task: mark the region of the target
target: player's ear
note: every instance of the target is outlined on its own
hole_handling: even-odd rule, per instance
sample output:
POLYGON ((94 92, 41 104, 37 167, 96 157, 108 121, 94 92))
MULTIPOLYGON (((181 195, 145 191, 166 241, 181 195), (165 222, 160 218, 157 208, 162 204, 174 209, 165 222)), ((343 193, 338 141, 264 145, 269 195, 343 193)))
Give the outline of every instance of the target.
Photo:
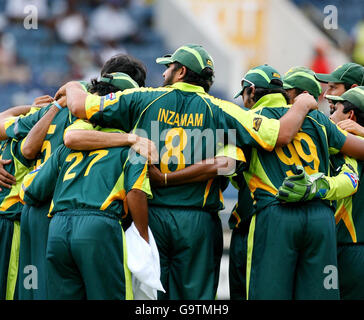
POLYGON ((181 78, 184 78, 187 72, 187 68, 184 66, 182 66, 180 70, 180 74, 181 78))
POLYGON ((349 118, 348 119, 355 121, 356 121, 356 117, 354 112, 355 111, 351 110, 347 113, 349 113, 349 118))
POLYGON ((255 95, 255 90, 256 90, 255 86, 252 86, 251 89, 251 93, 250 96, 252 100, 255 95))

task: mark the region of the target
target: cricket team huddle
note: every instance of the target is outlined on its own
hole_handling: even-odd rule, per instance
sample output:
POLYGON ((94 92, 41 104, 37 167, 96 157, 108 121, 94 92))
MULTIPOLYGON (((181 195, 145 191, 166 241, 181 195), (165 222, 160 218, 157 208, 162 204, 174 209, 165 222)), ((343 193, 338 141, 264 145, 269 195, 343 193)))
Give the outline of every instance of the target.
POLYGON ((133 283, 129 267, 125 231, 133 225, 144 242, 155 241, 159 254, 160 280, 165 292, 158 290, 158 300, 211 300, 216 299, 223 246, 223 235, 219 211, 224 209, 223 192, 230 182, 238 191, 238 198, 228 221, 232 232, 229 248, 229 280, 230 300, 291 299, 364 299, 364 216, 361 212, 364 202, 364 190, 360 184, 364 153, 364 67, 354 63, 343 64, 329 74, 317 74, 306 67, 294 66, 283 75, 267 64, 252 68, 242 77, 241 89, 234 98, 242 99, 244 107, 208 94, 214 79, 214 61, 201 45, 188 44, 178 48, 174 53, 156 59, 157 64, 166 65, 163 87, 145 87, 146 69, 142 62, 127 54, 116 55, 104 63, 99 78, 89 81, 71 81, 62 86, 53 97, 47 95, 36 98, 32 105, 11 107, 0 114, 1 159, 0 167, 0 299, 17 300, 133 299, 133 283), (318 99, 322 92, 321 82, 327 85, 324 94, 330 105, 330 118, 318 109, 318 99))

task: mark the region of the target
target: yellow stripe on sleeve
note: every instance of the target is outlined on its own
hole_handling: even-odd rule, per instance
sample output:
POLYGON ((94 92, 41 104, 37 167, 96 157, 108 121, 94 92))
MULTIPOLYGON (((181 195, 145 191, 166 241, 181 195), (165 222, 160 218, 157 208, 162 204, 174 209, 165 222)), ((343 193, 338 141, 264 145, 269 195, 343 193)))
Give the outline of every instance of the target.
POLYGON ((252 111, 246 111, 242 109, 237 105, 233 103, 215 98, 211 96, 208 96, 212 103, 213 103, 217 106, 228 115, 235 119, 250 135, 261 147, 268 151, 272 151, 274 149, 278 136, 280 128, 280 121, 276 119, 270 119, 256 113, 252 111))
POLYGON ((132 189, 138 189, 146 193, 146 194, 148 198, 152 198, 152 194, 150 184, 149 179, 147 175, 148 169, 148 163, 145 163, 144 167, 142 172, 133 186, 132 189))

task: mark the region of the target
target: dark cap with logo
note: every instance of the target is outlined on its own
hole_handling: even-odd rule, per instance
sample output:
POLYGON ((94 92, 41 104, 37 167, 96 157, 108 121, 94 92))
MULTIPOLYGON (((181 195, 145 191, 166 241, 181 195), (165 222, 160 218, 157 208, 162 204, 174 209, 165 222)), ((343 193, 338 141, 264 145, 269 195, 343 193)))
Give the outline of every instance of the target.
POLYGON ((209 54, 202 46, 194 44, 189 44, 182 46, 175 51, 172 55, 170 54, 164 56, 156 59, 157 64, 163 64, 167 65, 174 62, 178 62, 185 66, 196 73, 200 75, 205 68, 209 68, 214 69, 214 65, 212 57, 209 54))
POLYGON ((291 89, 296 88, 301 90, 306 91, 312 95, 317 101, 322 91, 320 83, 315 79, 315 73, 310 69, 306 67, 294 67, 287 72, 283 78, 283 89, 291 89))
POLYGON ((338 83, 343 83, 351 85, 356 84, 360 86, 364 85, 364 67, 356 63, 346 63, 336 68, 332 73, 328 74, 316 73, 315 76, 318 81, 325 83, 331 82, 338 83))
POLYGON ((364 86, 357 86, 347 91, 340 96, 327 95, 326 97, 331 100, 335 103, 338 102, 347 101, 349 102, 358 108, 362 111, 364 111, 364 86))
POLYGON ((244 76, 241 82, 242 88, 235 96, 234 98, 236 98, 242 94, 244 89, 253 85, 258 88, 275 89, 283 87, 283 84, 280 73, 272 67, 266 64, 258 66, 249 70, 244 76))
POLYGON ((139 85, 128 75, 124 73, 119 72, 115 72, 115 73, 106 74, 100 78, 100 82, 103 82, 108 83, 112 85, 121 90, 123 90, 133 88, 139 88, 139 85))

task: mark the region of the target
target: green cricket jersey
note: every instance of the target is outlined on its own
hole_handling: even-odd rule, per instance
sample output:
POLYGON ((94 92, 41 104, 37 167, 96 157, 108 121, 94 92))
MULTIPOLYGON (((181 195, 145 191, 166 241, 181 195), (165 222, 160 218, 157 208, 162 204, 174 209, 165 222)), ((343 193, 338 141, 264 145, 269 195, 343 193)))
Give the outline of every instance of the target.
MULTIPOLYGON (((207 94, 201 87, 181 82, 177 82, 171 86, 160 88, 148 88, 130 89, 100 97, 93 95, 89 95, 86 100, 85 110, 88 119, 92 122, 102 126, 119 128, 128 132, 132 131, 155 142, 160 154, 159 168, 163 174, 182 169, 201 160, 214 157, 217 148, 226 143, 222 138, 229 133, 229 129, 235 129, 236 139, 236 145, 243 148, 247 145, 260 146, 268 150, 273 150, 279 131, 279 122, 275 119, 268 119, 252 112, 245 111, 235 104, 215 98, 207 94), (145 134, 141 133, 139 129, 143 129, 145 134)), ((223 201, 220 178, 193 184, 156 188, 153 193, 154 197, 150 204, 170 206, 196 207, 211 211, 221 210, 223 206, 223 201)))
MULTIPOLYGON (((46 136, 43 143, 35 165, 38 166, 47 160, 56 148, 63 143, 64 130, 77 118, 72 115, 67 108, 62 108, 55 116, 50 125, 46 136)), ((8 137, 19 139, 26 137, 26 136, 32 128, 52 106, 52 103, 48 106, 43 108, 29 116, 12 119, 6 122, 6 133, 8 137)))
POLYGON ((63 145, 58 147, 49 159, 39 168, 33 171, 25 177, 22 187, 21 196, 27 204, 36 206, 40 202, 48 202, 53 198, 49 214, 70 209, 82 210, 87 209, 97 209, 121 217, 123 208, 123 201, 130 189, 138 189, 143 191, 151 198, 151 193, 149 181, 147 174, 147 164, 146 159, 140 156, 129 156, 129 147, 119 147, 89 151, 79 151, 71 150, 63 145))
POLYGON ((0 215, 12 220, 15 219, 19 219, 23 206, 22 200, 20 198, 19 193, 21 188, 21 184, 24 177, 30 171, 30 167, 33 165, 34 161, 28 160, 24 157, 21 151, 21 144, 23 140, 18 141, 14 139, 9 139, 2 142, 1 147, 1 154, 0 159, 6 160, 12 159, 11 163, 4 166, 4 169, 10 174, 14 176, 17 182, 9 189, 4 187, 0 192, 0 215))
MULTIPOLYGON (((50 124, 47 134, 42 145, 40 153, 35 164, 36 167, 46 161, 57 147, 63 143, 63 136, 66 128, 77 119, 67 108, 64 108, 58 112, 50 124)), ((29 132, 33 127, 52 106, 52 103, 47 106, 42 108, 34 108, 30 109, 33 110, 30 115, 15 117, 9 118, 5 123, 6 134, 9 138, 22 139, 26 137, 29 132)), ((85 91, 87 91, 87 83, 83 81, 79 81, 85 91)))
POLYGON ((233 229, 239 227, 240 223, 249 221, 249 219, 254 215, 253 201, 251 193, 242 173, 239 173, 230 179, 232 183, 239 191, 238 194, 238 200, 233 209, 230 216, 228 221, 230 229, 233 229))
MULTIPOLYGON (((264 150, 255 148, 252 151, 250 163, 248 170, 244 172, 245 179, 253 195, 254 203, 254 208, 259 211, 268 206, 274 204, 279 203, 275 196, 285 177, 294 174, 295 165, 302 165, 307 173, 310 174, 321 172, 330 177, 329 162, 330 154, 336 154, 342 147, 346 139, 346 133, 340 129, 321 112, 316 110, 310 112, 306 117, 301 128, 291 143, 284 147, 275 148, 273 152, 268 152, 264 150)), ((254 111, 258 114, 271 118, 280 119, 289 109, 283 95, 279 94, 270 94, 263 97, 255 104, 254 111)), ((325 202, 330 205, 329 201, 325 202)))
MULTIPOLYGON (((363 213, 364 201, 364 187, 360 183, 358 189, 354 195, 337 200, 336 205, 335 219, 337 227, 337 244, 360 243, 364 243, 364 217, 363 213)), ((351 164, 359 175, 347 173, 352 182, 353 186, 358 185, 358 175, 362 179, 364 179, 363 168, 364 163, 361 161, 351 161, 351 164)), ((342 159, 333 158, 331 161, 337 165, 341 163, 342 165, 342 159)))

